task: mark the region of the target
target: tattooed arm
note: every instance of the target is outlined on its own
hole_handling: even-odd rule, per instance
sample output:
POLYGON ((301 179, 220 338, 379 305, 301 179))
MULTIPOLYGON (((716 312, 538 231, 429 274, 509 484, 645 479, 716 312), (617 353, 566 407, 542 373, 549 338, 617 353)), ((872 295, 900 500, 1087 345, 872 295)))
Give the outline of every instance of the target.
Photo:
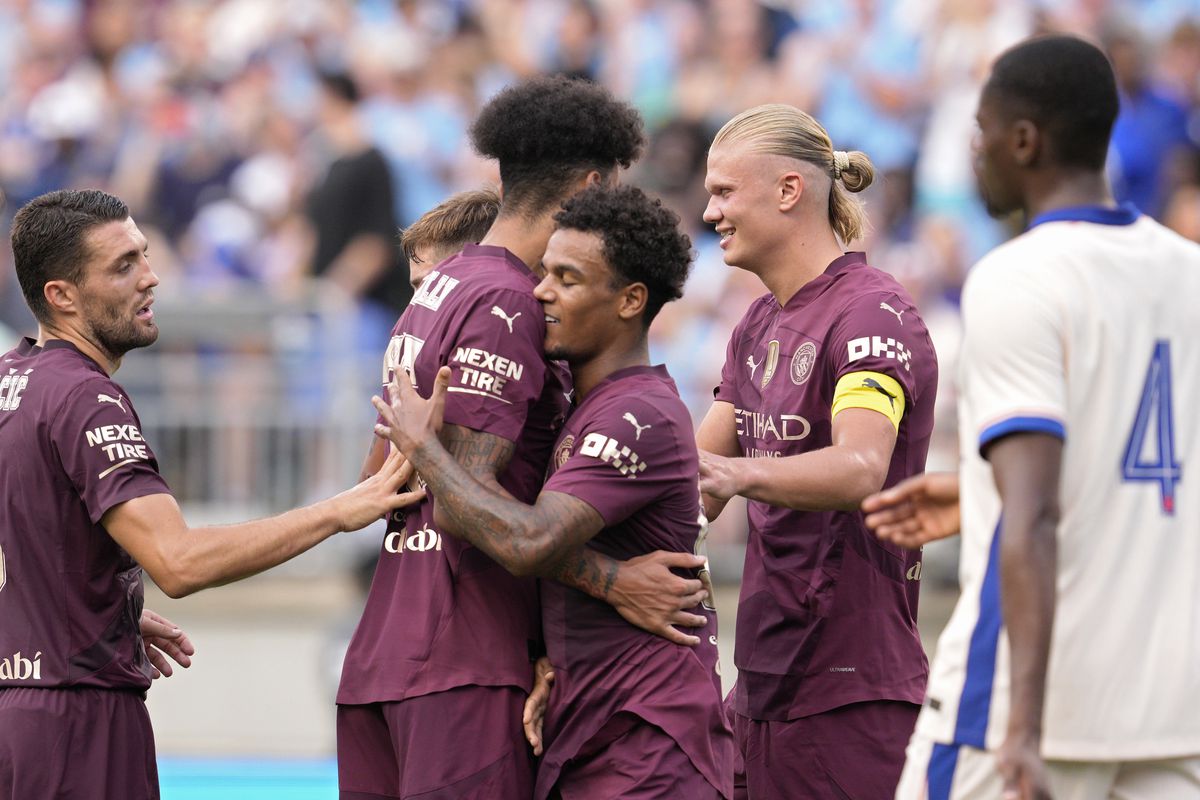
POLYGON ((621 563, 584 545, 604 527, 602 516, 586 502, 562 493, 543 492, 532 507, 514 500, 499 486, 496 477, 509 461, 516 446, 502 437, 447 424, 440 443, 434 433, 440 420, 444 383, 441 373, 429 402, 419 399, 403 375, 393 384, 391 396, 400 402, 391 407, 376 398, 376 405, 390 426, 379 431, 410 456, 424 479, 434 490, 434 523, 442 530, 470 542, 514 574, 552 578, 609 603, 630 623, 680 644, 696 644, 700 640, 677 631, 672 625, 703 626, 706 618, 689 612, 706 594, 700 581, 675 575, 670 568, 700 568, 705 560, 692 554, 656 552, 621 563))

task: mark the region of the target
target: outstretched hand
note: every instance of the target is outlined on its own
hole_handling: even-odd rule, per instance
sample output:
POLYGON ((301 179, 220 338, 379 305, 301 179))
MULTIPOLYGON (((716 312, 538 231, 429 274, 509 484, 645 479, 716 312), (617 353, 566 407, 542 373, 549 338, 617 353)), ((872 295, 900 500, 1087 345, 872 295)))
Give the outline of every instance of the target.
POLYGON ((169 677, 174 673, 168 656, 184 668, 190 667, 195 650, 188 636, 171 621, 148 609, 144 609, 140 619, 140 631, 143 641, 143 646, 152 666, 153 678, 169 677))
POLYGON ((960 530, 959 481, 956 473, 924 473, 909 478, 886 490, 867 497, 862 504, 866 524, 880 538, 910 549, 917 549, 929 542, 954 535, 960 530))
POLYGON ((685 578, 672 572, 670 568, 702 569, 708 561, 703 557, 688 553, 656 551, 622 562, 608 599, 625 620, 638 627, 680 645, 694 646, 700 642, 698 637, 681 632, 674 626, 703 627, 708 623, 708 618, 688 611, 710 596, 702 580, 685 578))
POLYGON ((394 511, 416 504, 425 496, 424 488, 398 493, 413 475, 413 466, 401 453, 393 449, 378 472, 351 488, 335 496, 329 501, 335 505, 339 530, 346 531, 358 530, 394 511))
POLYGON ((446 394, 451 374, 450 367, 443 366, 438 370, 429 399, 424 399, 418 394, 405 370, 394 370, 389 387, 390 403, 385 402, 377 395, 371 401, 385 422, 375 426, 376 435, 390 441, 394 447, 405 453, 413 453, 423 443, 436 436, 442 426, 446 394))

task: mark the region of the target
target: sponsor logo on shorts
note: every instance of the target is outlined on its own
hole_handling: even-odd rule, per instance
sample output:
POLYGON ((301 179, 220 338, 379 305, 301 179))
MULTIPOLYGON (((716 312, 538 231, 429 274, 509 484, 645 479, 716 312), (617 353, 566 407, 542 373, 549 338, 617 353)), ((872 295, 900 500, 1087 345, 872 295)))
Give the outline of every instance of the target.
POLYGON ((811 433, 811 425, 803 416, 790 414, 775 415, 735 408, 735 417, 738 434, 764 441, 773 439, 783 441, 797 441, 805 438, 811 433))
POLYGON ((28 387, 30 373, 34 370, 30 368, 19 374, 17 369, 9 367, 8 374, 0 378, 0 412, 15 411, 20 406, 22 392, 28 387))
POLYGON ((795 352, 791 360, 790 375, 792 382, 797 385, 802 385, 809 380, 816 362, 816 345, 812 342, 804 342, 795 352))
POLYGON ((388 553, 400 554, 407 552, 418 552, 441 551, 442 547, 441 535, 427 524, 425 524, 415 532, 409 533, 405 530, 390 531, 384 538, 384 548, 388 553))
POLYGON ((854 338, 848 342, 848 363, 852 363, 867 356, 882 357, 898 361, 906 371, 910 371, 912 352, 905 344, 891 337, 885 338, 878 336, 854 338))
POLYGON ((10 657, 0 660, 0 681, 8 681, 41 680, 40 667, 41 651, 36 652, 32 658, 23 656, 20 650, 10 657))
POLYGON ((639 456, 628 447, 621 445, 618 441, 600 433, 595 432, 587 435, 584 439, 579 451, 580 455, 596 458, 614 467, 623 475, 632 479, 646 469, 646 463, 640 460, 639 456))
POLYGON ((448 296, 459 283, 459 280, 442 274, 435 270, 429 273, 422 282, 412 300, 412 304, 426 308, 436 312, 448 296))

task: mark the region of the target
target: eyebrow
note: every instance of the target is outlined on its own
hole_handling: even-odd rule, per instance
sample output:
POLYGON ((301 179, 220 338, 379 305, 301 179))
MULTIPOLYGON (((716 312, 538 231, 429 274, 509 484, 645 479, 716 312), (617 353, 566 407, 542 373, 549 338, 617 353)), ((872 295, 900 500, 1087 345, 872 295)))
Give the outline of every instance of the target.
POLYGON ((124 261, 132 257, 135 258, 140 254, 148 253, 150 241, 146 240, 140 249, 136 248, 130 248, 119 255, 110 260, 108 264, 109 268, 115 267, 124 261))

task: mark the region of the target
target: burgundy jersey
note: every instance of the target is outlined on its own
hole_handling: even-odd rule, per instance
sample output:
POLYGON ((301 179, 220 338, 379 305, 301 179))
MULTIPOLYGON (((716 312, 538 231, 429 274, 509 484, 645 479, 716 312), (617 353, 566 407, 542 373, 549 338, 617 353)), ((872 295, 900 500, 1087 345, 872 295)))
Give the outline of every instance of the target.
MULTIPOLYGON (((707 626, 693 631, 702 641, 695 648, 677 645, 630 625, 610 605, 552 580, 540 582, 547 653, 557 672, 544 727, 548 745, 539 770, 537 797, 545 797, 565 764, 617 713, 631 713, 668 732, 708 781, 725 795, 732 796, 732 737, 723 719, 718 662, 716 614, 702 605, 692 610, 709 618, 707 626)), ((542 491, 569 494, 595 507, 606 527, 591 540, 590 547, 621 561, 657 550, 690 551, 702 547, 697 454, 690 416, 665 368, 644 366, 618 370, 598 385, 571 416, 556 448, 550 476, 542 491)))
MULTIPOLYGON (((790 720, 861 701, 886 700, 921 702, 929 669, 916 625, 921 554, 879 541, 865 526, 861 511, 801 511, 754 501, 748 503, 749 533, 737 621, 735 659, 738 670, 734 707, 739 714, 758 720, 790 720)), ((812 452, 831 445, 831 408, 839 378, 857 372, 878 373, 896 380, 904 393, 904 407, 885 487, 923 471, 932 428, 937 379, 936 355, 926 328, 906 291, 890 276, 868 266, 862 253, 849 253, 833 261, 824 273, 800 289, 782 308, 771 293, 755 300, 732 334, 716 399, 733 404, 742 456, 771 458, 812 452)))
POLYGON ((28 339, 0 359, 0 525, 0 686, 132 688, 145 691, 151 683, 150 665, 142 647, 139 625, 143 604, 141 568, 108 534, 99 521, 109 509, 133 498, 170 491, 158 472, 156 459, 141 434, 141 424, 127 396, 101 367, 65 340, 49 340, 43 348, 28 339))
MULTIPOLYGON (((364 613, 346 654, 337 701, 346 704, 394 701, 466 685, 516 686, 528 691, 532 680, 531 654, 540 650, 539 606, 535 579, 514 577, 478 549, 435 528, 432 491, 420 504, 390 518, 364 613)), ((532 504, 540 488, 548 458, 567 406, 565 371, 547 362, 544 355, 545 315, 532 293, 537 279, 521 261, 501 247, 470 245, 429 274, 397 323, 385 357, 383 380, 388 383, 393 369, 404 368, 421 395, 427 397, 439 367, 449 365, 453 372, 446 399, 444 421, 515 441, 515 452, 498 482, 517 499, 532 504)))

